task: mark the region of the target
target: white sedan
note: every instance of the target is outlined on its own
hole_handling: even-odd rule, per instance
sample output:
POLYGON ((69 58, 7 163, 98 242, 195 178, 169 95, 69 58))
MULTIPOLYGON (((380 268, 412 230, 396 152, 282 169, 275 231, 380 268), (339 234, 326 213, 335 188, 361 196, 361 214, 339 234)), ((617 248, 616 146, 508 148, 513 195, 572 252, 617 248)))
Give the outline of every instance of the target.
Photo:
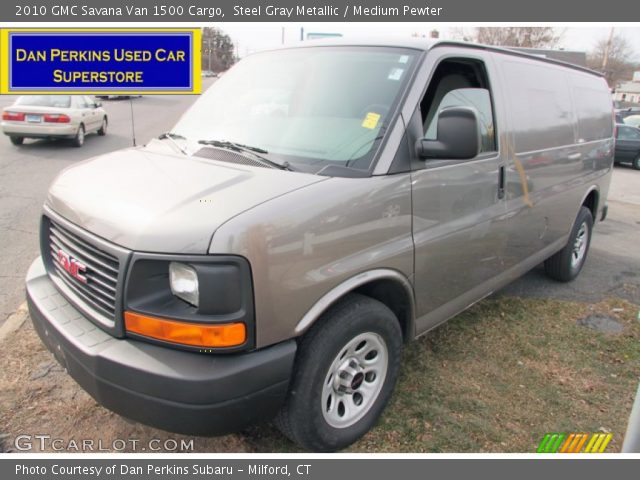
POLYGON ((107 114, 100 103, 88 96, 80 95, 28 95, 19 97, 14 104, 3 109, 1 127, 4 134, 8 136, 14 145, 21 145, 25 138, 44 138, 48 139, 59 138, 71 139, 74 146, 80 147, 84 144, 85 136, 90 133, 105 135, 107 130, 108 120, 107 114))

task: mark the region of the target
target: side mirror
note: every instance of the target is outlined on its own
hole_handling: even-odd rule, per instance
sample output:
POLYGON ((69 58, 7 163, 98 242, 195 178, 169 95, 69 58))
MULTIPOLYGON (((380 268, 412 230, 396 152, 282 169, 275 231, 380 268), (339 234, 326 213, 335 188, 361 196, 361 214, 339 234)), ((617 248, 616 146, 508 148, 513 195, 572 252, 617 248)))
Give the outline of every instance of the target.
POLYGON ((416 147, 419 157, 425 159, 433 158, 446 160, 451 159, 464 160, 471 159, 477 156, 480 150, 481 141, 478 117, 474 108, 457 106, 445 108, 440 111, 437 122, 437 140, 422 139, 418 140, 416 147))
POLYGON ((102 103, 100 102, 95 102, 94 104, 94 108, 97 108, 102 107, 102 103))

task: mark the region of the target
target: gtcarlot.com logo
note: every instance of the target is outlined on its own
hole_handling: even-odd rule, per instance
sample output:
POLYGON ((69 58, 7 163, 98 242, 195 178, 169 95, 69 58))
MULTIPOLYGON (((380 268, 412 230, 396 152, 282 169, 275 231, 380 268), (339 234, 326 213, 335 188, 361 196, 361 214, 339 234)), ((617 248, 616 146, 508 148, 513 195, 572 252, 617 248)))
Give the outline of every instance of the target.
POLYGON ((108 441, 100 439, 68 439, 53 437, 49 435, 39 434, 33 435, 23 434, 15 437, 14 448, 18 451, 54 451, 77 452, 120 452, 124 451, 133 452, 145 451, 156 452, 188 452, 194 450, 194 439, 151 439, 143 441, 135 438, 120 439, 118 438, 108 441))
POLYGON ((612 433, 547 433, 541 441, 537 449, 537 453, 604 453, 612 438, 612 433))

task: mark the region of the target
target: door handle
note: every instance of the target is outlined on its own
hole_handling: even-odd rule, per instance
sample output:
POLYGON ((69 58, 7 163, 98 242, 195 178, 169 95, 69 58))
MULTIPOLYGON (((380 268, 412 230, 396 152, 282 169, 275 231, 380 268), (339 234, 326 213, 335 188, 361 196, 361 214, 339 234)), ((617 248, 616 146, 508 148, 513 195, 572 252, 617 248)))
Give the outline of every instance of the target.
POLYGON ((505 167, 500 165, 499 169, 498 190, 497 195, 498 199, 503 199, 505 195, 505 167))

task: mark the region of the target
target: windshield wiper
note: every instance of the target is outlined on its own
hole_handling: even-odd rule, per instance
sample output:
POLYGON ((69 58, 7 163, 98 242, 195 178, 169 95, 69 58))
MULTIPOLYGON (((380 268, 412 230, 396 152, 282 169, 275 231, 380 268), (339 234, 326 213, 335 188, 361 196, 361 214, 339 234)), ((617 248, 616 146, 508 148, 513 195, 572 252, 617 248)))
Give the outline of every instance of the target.
POLYGON ((175 139, 183 140, 187 139, 182 135, 170 132, 165 132, 157 138, 161 140, 166 139, 170 140, 173 145, 183 154, 188 156, 191 153, 187 149, 181 146, 175 139))
POLYGON ((269 159, 261 155, 269 154, 267 150, 258 147, 241 144, 224 140, 199 140, 198 144, 206 145, 229 150, 239 153, 244 154, 248 153, 259 161, 267 165, 284 170, 294 171, 289 162, 280 163, 269 159))

